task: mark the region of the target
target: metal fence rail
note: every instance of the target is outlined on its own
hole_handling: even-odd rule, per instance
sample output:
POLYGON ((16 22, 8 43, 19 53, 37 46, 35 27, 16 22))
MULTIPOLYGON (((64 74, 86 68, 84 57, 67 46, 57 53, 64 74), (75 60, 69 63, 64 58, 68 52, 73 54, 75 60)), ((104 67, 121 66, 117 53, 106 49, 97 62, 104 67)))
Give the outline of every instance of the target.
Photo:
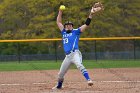
MULTIPOLYGON (((95 57, 95 53, 94 52, 88 53, 82 53, 84 61, 85 60, 120 60, 118 59, 122 60, 121 59, 125 60, 134 59, 140 59, 140 51, 137 51, 136 57, 134 57, 133 52, 134 51, 130 52, 131 51, 127 52, 97 52, 97 54, 95 57), (96 57, 97 56, 97 59, 96 57)), ((63 60, 65 56, 65 54, 58 54, 56 57, 56 54, 33 54, 31 55, 22 55, 21 54, 20 59, 18 55, 0 55, 0 62, 7 62, 11 61, 9 62, 16 61, 20 61, 18 62, 25 61, 33 61, 48 60, 57 60, 55 61, 59 60, 63 60)))
MULTIPOLYGON (((26 61, 31 61, 48 60, 52 60, 56 61, 59 60, 63 60, 65 56, 62 46, 62 43, 60 38, 56 38, 58 39, 35 39, 17 40, 0 40, 0 44, 10 43, 14 45, 10 45, 5 48, 1 47, 1 49, 0 54, 1 52, 0 58, 0 62, 19 61, 17 62, 26 61), (30 53, 30 45, 28 48, 24 49, 26 47, 26 44, 31 44, 32 42, 32 45, 35 49, 34 48, 35 53, 30 53), (5 54, 7 53, 7 50, 6 49, 10 47, 12 49, 8 51, 12 51, 12 54, 5 54), (43 50, 40 54, 40 51, 43 47, 45 50, 43 50), (40 49, 39 47, 37 51, 36 48, 41 46, 41 48, 40 49), (61 48, 59 48, 59 46, 61 43, 61 48), (6 53, 4 52, 1 51, 6 51, 6 53), (55 42, 52 42, 53 41, 55 42), (24 45, 24 48, 23 47, 24 45)), ((96 60, 103 59, 101 60, 107 59, 111 59, 115 60, 120 59, 127 59, 125 60, 132 59, 140 59, 140 37, 111 37, 107 38, 80 38, 80 46, 79 44, 80 50, 83 55, 83 59, 86 60, 96 60), (115 49, 117 50, 114 50, 115 49)))

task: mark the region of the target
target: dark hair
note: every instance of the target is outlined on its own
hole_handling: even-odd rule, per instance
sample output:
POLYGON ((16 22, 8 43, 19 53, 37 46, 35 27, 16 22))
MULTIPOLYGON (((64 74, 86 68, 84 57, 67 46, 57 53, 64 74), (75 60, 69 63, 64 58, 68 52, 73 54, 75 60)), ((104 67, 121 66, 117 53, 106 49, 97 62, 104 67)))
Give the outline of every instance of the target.
POLYGON ((65 28, 65 25, 72 25, 73 27, 73 23, 70 21, 66 21, 64 25, 65 28))

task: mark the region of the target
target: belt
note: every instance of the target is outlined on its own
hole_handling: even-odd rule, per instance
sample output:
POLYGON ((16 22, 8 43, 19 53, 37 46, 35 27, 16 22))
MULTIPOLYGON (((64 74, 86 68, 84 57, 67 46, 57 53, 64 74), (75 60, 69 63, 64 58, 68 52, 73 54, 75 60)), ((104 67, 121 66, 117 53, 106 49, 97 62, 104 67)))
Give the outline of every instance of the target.
POLYGON ((76 51, 77 50, 79 49, 76 49, 65 53, 66 55, 70 55, 69 54, 76 51))

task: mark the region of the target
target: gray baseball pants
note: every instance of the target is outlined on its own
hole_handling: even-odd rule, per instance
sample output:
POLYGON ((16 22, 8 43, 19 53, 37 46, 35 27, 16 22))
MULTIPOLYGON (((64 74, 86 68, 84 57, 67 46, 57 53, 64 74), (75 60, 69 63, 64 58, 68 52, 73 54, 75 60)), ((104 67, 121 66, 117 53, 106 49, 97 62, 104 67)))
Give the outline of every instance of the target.
POLYGON ((76 65, 76 66, 81 72, 82 74, 85 70, 86 72, 86 70, 82 63, 82 55, 80 51, 78 50, 74 50, 76 51, 69 53, 71 54, 66 55, 66 56, 61 65, 60 70, 58 74, 58 79, 60 79, 60 80, 64 79, 64 75, 65 75, 69 68, 72 63, 76 65))

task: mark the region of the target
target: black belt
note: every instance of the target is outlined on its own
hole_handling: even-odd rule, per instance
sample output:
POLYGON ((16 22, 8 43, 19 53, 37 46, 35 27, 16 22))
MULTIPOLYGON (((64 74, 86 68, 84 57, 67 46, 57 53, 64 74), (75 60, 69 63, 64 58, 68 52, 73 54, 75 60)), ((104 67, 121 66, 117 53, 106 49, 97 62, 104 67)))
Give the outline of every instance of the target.
POLYGON ((77 49, 70 51, 64 54, 69 55, 71 53, 77 51, 75 50, 79 50, 77 49))

